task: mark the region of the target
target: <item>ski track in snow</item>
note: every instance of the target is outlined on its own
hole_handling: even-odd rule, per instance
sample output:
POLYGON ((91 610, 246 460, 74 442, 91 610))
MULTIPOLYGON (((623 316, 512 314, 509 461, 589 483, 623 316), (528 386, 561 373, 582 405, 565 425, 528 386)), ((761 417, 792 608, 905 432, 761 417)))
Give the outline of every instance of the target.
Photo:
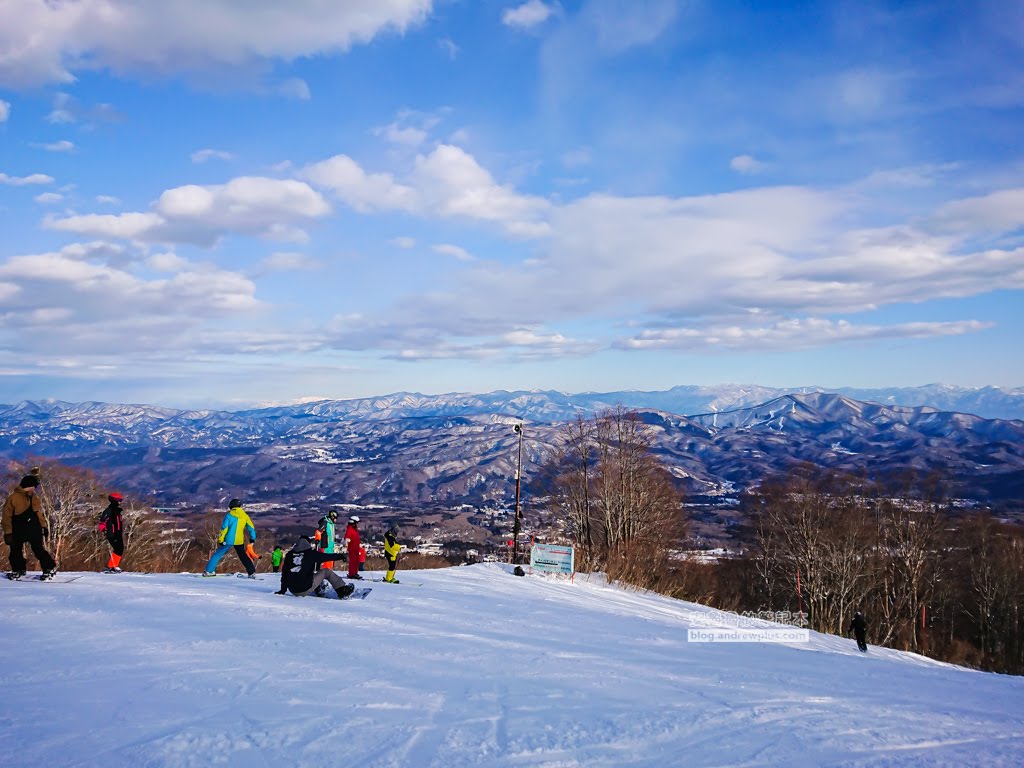
POLYGON ((850 639, 812 633, 809 644, 689 643, 686 633, 695 615, 716 616, 713 609, 577 578, 576 583, 510 575, 506 566, 488 565, 414 572, 418 588, 378 584, 364 602, 276 596, 277 580, 193 579, 182 574, 118 575, 89 574, 67 585, 0 582, 0 637, 7 663, 0 666, 0 729, 7 766, 245 766, 318 765, 369 768, 488 766, 516 768, 611 768, 615 766, 1024 766, 1024 679, 965 670, 914 655, 873 647, 865 657, 850 639))

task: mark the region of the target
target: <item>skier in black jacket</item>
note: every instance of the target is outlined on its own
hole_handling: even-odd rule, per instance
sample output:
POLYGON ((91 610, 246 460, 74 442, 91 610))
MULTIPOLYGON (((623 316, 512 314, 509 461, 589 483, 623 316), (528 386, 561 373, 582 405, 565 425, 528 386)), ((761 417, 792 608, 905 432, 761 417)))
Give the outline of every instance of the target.
POLYGON ((333 586, 339 598, 345 598, 354 591, 354 586, 345 582, 339 575, 329 568, 319 567, 325 562, 330 561, 337 557, 337 553, 323 552, 314 549, 308 537, 303 536, 286 555, 281 572, 281 588, 276 594, 284 594, 289 591, 296 596, 306 596, 315 590, 326 580, 333 586))
POLYGON ((860 611, 856 611, 853 617, 850 627, 850 631, 854 632, 859 650, 863 652, 867 651, 868 647, 866 643, 866 621, 863 615, 860 611))
POLYGON ((120 564, 124 551, 122 506, 123 496, 118 493, 111 493, 108 497, 109 504, 100 515, 98 529, 105 537, 111 548, 111 554, 104 572, 111 573, 121 573, 120 564))

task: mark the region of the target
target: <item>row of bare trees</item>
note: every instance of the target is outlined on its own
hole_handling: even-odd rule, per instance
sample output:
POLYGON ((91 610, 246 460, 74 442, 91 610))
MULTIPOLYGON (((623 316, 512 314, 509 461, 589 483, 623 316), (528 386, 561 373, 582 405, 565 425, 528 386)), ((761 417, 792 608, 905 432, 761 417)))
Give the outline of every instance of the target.
MULTIPOLYGON (((89 470, 70 466, 51 460, 34 461, 42 481, 37 491, 49 525, 49 536, 46 544, 62 570, 98 570, 105 565, 109 556, 109 547, 97 527, 99 514, 107 504, 108 490, 97 475, 89 470)), ((217 533, 209 535, 208 529, 215 524, 219 530, 219 516, 215 522, 206 521, 195 531, 179 522, 157 514, 148 505, 126 494, 123 504, 125 555, 122 566, 130 570, 166 572, 197 568, 206 561, 217 533)), ((10 464, 2 479, 4 488, 12 488, 29 469, 18 464, 10 464)))
POLYGON ((1001 524, 986 516, 955 514, 935 481, 903 482, 896 490, 830 474, 813 479, 799 472, 786 482, 767 485, 744 501, 753 528, 752 545, 745 559, 756 577, 756 589, 747 590, 750 609, 805 610, 811 627, 824 632, 845 633, 854 610, 862 610, 869 619, 871 641, 990 669, 1024 673, 1024 533, 1017 527, 1001 524))
POLYGON ((580 416, 562 431, 559 450, 545 468, 551 509, 564 523, 565 532, 577 545, 577 567, 581 570, 604 569, 610 578, 646 588, 656 588, 667 577, 670 554, 685 533, 685 517, 682 512, 682 499, 669 474, 654 455, 652 431, 637 415, 620 408, 587 420, 580 416))

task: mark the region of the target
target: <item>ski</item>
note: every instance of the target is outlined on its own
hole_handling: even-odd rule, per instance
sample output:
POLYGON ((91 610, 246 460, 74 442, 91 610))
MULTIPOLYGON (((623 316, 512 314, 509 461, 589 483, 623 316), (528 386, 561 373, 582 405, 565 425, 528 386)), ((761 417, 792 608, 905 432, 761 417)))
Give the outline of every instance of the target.
MULTIPOLYGON (((238 572, 234 574, 237 578, 242 578, 249 579, 248 574, 242 572, 238 572)), ((251 580, 261 581, 265 580, 263 577, 257 576, 251 580)))
POLYGON ((398 585, 422 587, 424 585, 421 583, 414 583, 400 580, 389 582, 382 578, 372 578, 371 581, 379 583, 397 584, 398 585))

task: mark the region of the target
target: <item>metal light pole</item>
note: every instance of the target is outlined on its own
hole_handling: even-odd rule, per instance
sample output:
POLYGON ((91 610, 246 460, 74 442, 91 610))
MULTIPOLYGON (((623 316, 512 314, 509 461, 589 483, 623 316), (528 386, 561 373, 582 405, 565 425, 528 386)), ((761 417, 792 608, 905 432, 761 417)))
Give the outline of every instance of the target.
POLYGON ((519 560, 518 543, 520 528, 520 502, 521 480, 522 451, 523 445, 523 431, 522 424, 516 424, 512 427, 519 436, 517 465, 515 477, 515 510, 513 534, 512 564, 518 564, 519 560))

